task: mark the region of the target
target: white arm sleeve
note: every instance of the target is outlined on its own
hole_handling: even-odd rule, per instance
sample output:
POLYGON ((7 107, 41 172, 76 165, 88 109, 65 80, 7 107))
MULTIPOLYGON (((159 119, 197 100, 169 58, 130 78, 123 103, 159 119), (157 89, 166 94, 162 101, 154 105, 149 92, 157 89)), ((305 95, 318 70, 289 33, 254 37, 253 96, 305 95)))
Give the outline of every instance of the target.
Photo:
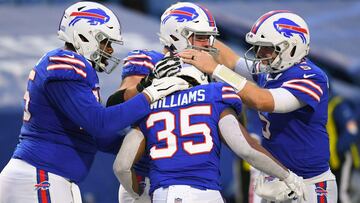
POLYGON ((300 108, 301 108, 306 105, 306 104, 296 97, 294 95, 284 88, 276 88, 274 89, 268 89, 272 95, 274 100, 274 109, 273 113, 286 113, 291 112, 300 108))
POLYGON ((242 133, 237 120, 233 115, 226 115, 225 117, 221 118, 218 124, 221 133, 226 143, 231 149, 236 154, 244 159, 257 169, 262 171, 268 174, 276 177, 282 180, 289 176, 289 172, 284 169, 269 157, 265 154, 251 147, 246 140, 242 133))
POLYGON ((118 153, 114 162, 113 167, 114 172, 116 176, 122 185, 129 194, 134 198, 139 198, 139 195, 135 192, 133 191, 132 184, 133 186, 131 169, 136 156, 137 152, 144 137, 141 131, 134 129, 132 129, 126 136, 118 153))
MULTIPOLYGON (((252 81, 253 81, 253 79, 252 75, 249 71, 247 67, 245 59, 241 57, 236 63, 235 68, 234 66, 234 71, 247 79, 247 80, 252 81)), ((249 66, 253 65, 251 61, 248 61, 249 66)))

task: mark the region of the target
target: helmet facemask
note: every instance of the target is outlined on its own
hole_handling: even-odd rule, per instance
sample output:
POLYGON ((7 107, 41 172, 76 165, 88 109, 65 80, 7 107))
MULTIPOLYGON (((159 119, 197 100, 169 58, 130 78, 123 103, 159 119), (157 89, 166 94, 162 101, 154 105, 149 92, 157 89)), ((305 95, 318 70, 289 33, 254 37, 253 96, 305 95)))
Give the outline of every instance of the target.
POLYGON ((252 47, 246 51, 244 56, 246 63, 248 69, 251 74, 270 73, 277 73, 283 71, 284 69, 283 67, 279 67, 282 65, 282 55, 289 47, 288 42, 284 41, 275 45, 271 43, 265 42, 260 42, 254 43, 252 47))
POLYGON ((119 64, 122 60, 112 55, 113 54, 115 49, 120 49, 116 47, 123 45, 123 42, 118 40, 113 39, 104 33, 100 31, 95 36, 98 46, 97 50, 90 55, 90 60, 94 63, 94 67, 96 71, 100 72, 104 72, 108 74, 112 72, 119 64), (107 51, 108 47, 112 47, 110 48, 113 49, 110 54, 107 51))
POLYGON ((217 54, 218 52, 217 48, 213 47, 216 37, 217 35, 218 37, 218 32, 207 32, 195 31, 188 28, 184 28, 181 34, 184 38, 188 39, 188 44, 187 48, 201 50, 206 51, 212 54, 217 54), (198 46, 194 44, 198 41, 203 42, 203 41, 207 41, 208 46, 198 46))

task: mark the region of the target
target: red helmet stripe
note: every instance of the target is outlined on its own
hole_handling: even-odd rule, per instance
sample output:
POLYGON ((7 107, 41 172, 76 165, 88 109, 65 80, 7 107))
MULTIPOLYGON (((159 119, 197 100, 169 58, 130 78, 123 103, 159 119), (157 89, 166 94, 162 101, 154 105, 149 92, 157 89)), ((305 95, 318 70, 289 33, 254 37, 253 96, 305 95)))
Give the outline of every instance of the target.
POLYGON ((274 15, 280 13, 288 13, 291 11, 285 10, 273 10, 275 11, 271 11, 267 13, 260 17, 257 21, 253 26, 251 29, 251 32, 255 34, 256 34, 257 31, 260 26, 265 20, 274 15))

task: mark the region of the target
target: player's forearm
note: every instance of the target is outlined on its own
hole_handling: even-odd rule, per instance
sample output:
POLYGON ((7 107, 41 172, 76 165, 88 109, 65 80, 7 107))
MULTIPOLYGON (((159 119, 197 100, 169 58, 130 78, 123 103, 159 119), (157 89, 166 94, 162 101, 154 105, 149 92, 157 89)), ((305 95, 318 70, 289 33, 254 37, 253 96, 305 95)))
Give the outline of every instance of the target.
POLYGON ((101 104, 97 102, 90 88, 85 84, 78 82, 61 81, 59 82, 50 82, 45 86, 49 98, 54 106, 70 120, 90 134, 94 136, 96 140, 103 139, 108 139, 103 142, 108 143, 109 140, 115 140, 120 136, 116 133, 134 123, 150 113, 150 105, 144 94, 140 94, 126 102, 122 104, 116 105, 105 109, 101 104), (131 109, 136 109, 136 111, 131 111, 131 109))
POLYGON ((232 115, 228 115, 219 120, 219 128, 222 136, 226 143, 237 155, 241 157, 247 161, 253 166, 258 169, 266 173, 277 177, 282 180, 286 178, 289 174, 288 170, 272 157, 270 153, 268 152, 253 140, 249 137, 251 136, 245 137, 246 133, 242 133, 240 127, 236 118, 232 115))
POLYGON ((114 162, 113 167, 114 172, 116 176, 125 189, 136 199, 140 193, 139 186, 136 177, 136 172, 131 169, 133 165, 141 156, 143 152, 144 144, 143 145, 144 137, 140 130, 132 129, 126 136, 118 153, 114 162))
POLYGON ((99 112, 92 112, 98 115, 92 117, 98 118, 90 125, 97 126, 95 127, 90 127, 94 130, 99 129, 98 132, 104 137, 111 137, 117 132, 133 124, 145 116, 150 113, 149 99, 147 99, 145 94, 138 94, 138 95, 127 101, 121 104, 113 106, 106 108, 99 112))
POLYGON ((139 94, 139 93, 136 88, 136 86, 134 87, 127 88, 124 94, 124 97, 125 101, 126 101, 134 97, 138 94, 139 94))
POLYGON ((270 91, 266 89, 260 88, 254 84, 248 81, 247 81, 244 87, 238 94, 241 98, 244 104, 245 104, 251 108, 252 108, 259 111, 269 112, 273 112, 274 108, 274 100, 270 91))

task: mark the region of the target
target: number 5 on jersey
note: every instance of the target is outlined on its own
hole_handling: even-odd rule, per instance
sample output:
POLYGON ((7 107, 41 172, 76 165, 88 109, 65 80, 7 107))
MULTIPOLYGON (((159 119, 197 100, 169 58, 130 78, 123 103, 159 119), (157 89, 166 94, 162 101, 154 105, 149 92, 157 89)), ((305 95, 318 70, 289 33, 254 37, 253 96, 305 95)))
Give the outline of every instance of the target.
POLYGON ((167 146, 163 148, 159 148, 153 145, 150 150, 150 155, 152 159, 169 158, 173 156, 177 152, 178 148, 178 138, 173 132, 175 128, 176 119, 179 119, 180 136, 189 136, 195 134, 200 134, 204 136, 204 141, 200 143, 195 143, 192 141, 184 141, 181 145, 186 152, 191 155, 210 152, 213 147, 213 143, 211 135, 211 130, 209 126, 205 123, 190 124, 190 120, 192 116, 206 115, 211 116, 211 105, 207 105, 203 106, 197 106, 186 108, 180 109, 180 114, 179 118, 176 118, 175 114, 169 111, 163 111, 151 114, 148 118, 146 124, 148 129, 154 126, 154 123, 164 121, 164 130, 158 131, 156 135, 158 141, 165 140, 167 146))

